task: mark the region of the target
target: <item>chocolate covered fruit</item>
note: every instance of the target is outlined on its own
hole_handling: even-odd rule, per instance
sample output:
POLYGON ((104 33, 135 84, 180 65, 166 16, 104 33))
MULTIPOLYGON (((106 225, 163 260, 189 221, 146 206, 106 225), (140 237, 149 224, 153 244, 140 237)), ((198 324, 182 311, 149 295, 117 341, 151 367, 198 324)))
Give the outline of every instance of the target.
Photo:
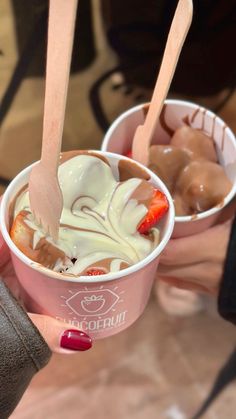
POLYGON ((175 206, 175 212, 177 216, 194 215, 208 210, 216 206, 221 204, 225 197, 231 190, 232 184, 226 175, 223 167, 219 164, 217 154, 213 140, 201 130, 194 129, 185 125, 175 131, 168 145, 152 145, 150 148, 148 167, 161 178, 166 185, 172 195, 175 206))

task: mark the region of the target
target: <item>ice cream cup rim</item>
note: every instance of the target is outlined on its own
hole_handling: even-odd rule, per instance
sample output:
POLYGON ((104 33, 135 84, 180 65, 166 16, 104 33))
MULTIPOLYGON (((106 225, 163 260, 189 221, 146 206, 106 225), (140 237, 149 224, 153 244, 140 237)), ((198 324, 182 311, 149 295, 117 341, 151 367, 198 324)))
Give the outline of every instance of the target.
MULTIPOLYGON (((4 193, 1 203, 0 214, 0 220, 1 232, 10 250, 24 263, 29 267, 48 277, 68 282, 83 283, 95 283, 106 282, 114 280, 117 280, 132 274, 141 269, 153 261, 162 251, 170 239, 174 226, 174 207, 170 193, 164 183, 152 172, 147 168, 136 162, 136 164, 146 170, 149 175, 157 179, 160 186, 166 195, 169 202, 169 213, 168 211, 169 223, 164 236, 156 248, 146 257, 137 263, 127 268, 117 272, 96 276, 97 277, 85 276, 75 277, 56 272, 50 269, 45 267, 38 263, 33 261, 20 251, 11 239, 5 223, 5 219, 7 206, 12 196, 11 195, 12 191, 17 183, 29 173, 30 169, 38 162, 35 162, 24 169, 20 172, 18 174, 11 182, 4 193)), ((91 152, 109 157, 113 157, 117 158, 119 155, 115 153, 97 150, 90 150, 91 152)), ((124 156, 121 158, 132 162, 134 161, 124 156)))
MULTIPOLYGON (((206 211, 196 214, 184 216, 175 216, 175 222, 178 223, 195 222, 199 220, 204 219, 215 214, 224 208, 232 200, 236 193, 236 182, 234 182, 230 191, 225 197, 222 201, 220 205, 215 206, 206 211)), ((164 103, 168 105, 173 105, 190 106, 196 109, 200 107, 201 109, 206 111, 211 117, 216 117, 216 119, 222 126, 226 126, 225 130, 232 139, 234 139, 233 144, 235 148, 235 154, 236 152, 236 141, 235 136, 233 132, 227 124, 217 115, 206 107, 190 101, 178 99, 166 99, 164 103)), ((139 104, 125 111, 116 118, 112 123, 106 134, 102 143, 101 150, 106 151, 109 141, 111 134, 116 126, 125 118, 131 114, 141 109, 145 106, 149 105, 150 101, 145 103, 139 104)))

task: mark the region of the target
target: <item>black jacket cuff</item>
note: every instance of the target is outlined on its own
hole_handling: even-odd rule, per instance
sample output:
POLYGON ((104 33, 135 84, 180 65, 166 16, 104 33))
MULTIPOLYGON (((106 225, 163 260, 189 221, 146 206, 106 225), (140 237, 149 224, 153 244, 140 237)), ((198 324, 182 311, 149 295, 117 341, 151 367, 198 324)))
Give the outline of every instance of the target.
POLYGON ((51 351, 41 335, 19 303, 15 299, 1 280, 0 283, 0 419, 8 418, 16 406, 23 394, 35 373, 46 365, 51 356, 51 351))

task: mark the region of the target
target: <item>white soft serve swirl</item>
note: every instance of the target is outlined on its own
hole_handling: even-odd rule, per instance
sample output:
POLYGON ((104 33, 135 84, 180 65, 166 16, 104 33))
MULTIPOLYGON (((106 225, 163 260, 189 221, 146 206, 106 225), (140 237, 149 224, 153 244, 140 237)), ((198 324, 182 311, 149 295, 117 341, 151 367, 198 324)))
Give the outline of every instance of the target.
MULTIPOLYGON (((135 199, 129 199, 142 180, 135 177, 121 183, 116 181, 110 167, 98 157, 90 155, 78 155, 61 164, 58 171, 59 181, 63 196, 64 204, 60 222, 59 237, 56 245, 49 236, 45 239, 66 253, 69 258, 66 263, 67 273, 79 274, 91 265, 98 266, 100 261, 111 258, 110 272, 118 271, 122 262, 132 265, 146 257, 157 246, 159 239, 159 233, 158 229, 153 229, 154 242, 137 233, 137 226, 147 212, 147 208, 135 199), (74 263, 69 260, 73 258, 78 260, 74 263)), ((16 199, 15 216, 23 209, 30 211, 28 190, 16 199)), ((34 237, 34 248, 44 234, 34 222, 31 215, 26 223, 35 230, 34 237)), ((62 261, 56 263, 55 270, 63 270, 62 261)))

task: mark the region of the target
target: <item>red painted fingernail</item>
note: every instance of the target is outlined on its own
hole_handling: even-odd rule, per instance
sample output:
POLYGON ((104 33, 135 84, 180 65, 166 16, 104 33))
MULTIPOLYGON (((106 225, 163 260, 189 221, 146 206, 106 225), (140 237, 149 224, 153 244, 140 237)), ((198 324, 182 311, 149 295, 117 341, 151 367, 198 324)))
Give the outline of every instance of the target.
POLYGON ((90 337, 85 333, 81 331, 73 329, 65 330, 61 338, 60 345, 63 348, 76 351, 85 351, 91 348, 92 346, 92 341, 90 337))

